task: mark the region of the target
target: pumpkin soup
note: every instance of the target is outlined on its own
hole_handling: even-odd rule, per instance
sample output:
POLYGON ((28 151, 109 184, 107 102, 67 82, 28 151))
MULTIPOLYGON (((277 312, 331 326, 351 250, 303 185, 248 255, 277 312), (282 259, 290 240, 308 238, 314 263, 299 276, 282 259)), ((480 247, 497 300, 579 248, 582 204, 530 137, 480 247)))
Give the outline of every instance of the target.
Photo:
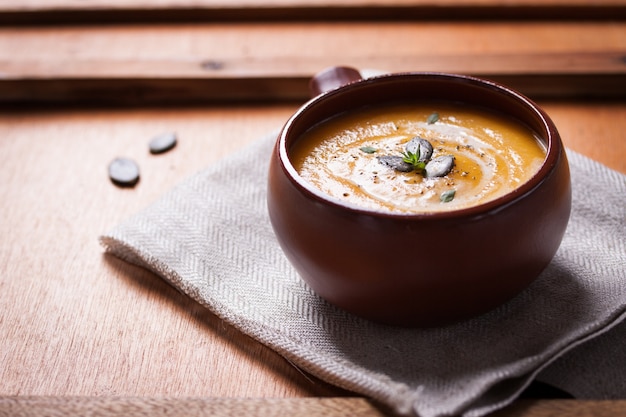
POLYGON ((451 104, 430 103, 426 104, 400 104, 367 108, 344 114, 318 124, 304 134, 290 150, 290 158, 299 174, 314 186, 328 195, 352 205, 374 210, 407 213, 439 212, 474 206, 497 198, 520 186, 536 173, 544 160, 546 152, 544 145, 526 126, 500 115, 475 108, 451 104))

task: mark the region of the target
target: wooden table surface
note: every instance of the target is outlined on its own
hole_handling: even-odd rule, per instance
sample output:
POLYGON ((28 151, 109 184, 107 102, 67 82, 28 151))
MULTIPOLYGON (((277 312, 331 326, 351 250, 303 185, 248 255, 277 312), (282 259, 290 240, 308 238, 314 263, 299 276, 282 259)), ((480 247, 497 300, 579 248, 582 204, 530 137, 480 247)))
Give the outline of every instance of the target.
MULTIPOLYGON (((270 1, 144 1, 0 0, 0 339, 0 415, 82 415, 94 410, 104 415, 295 415, 384 415, 384 408, 306 375, 272 351, 229 326, 149 272, 105 255, 96 238, 130 215, 142 209, 181 180, 282 125, 307 98, 306 83, 309 76, 331 64, 392 71, 423 70, 468 73, 505 82, 534 98, 555 121, 567 147, 626 174, 626 1, 511 0, 504 7, 492 0, 449 0, 438 3, 414 0, 270 1), (133 189, 116 188, 107 177, 107 164, 118 155, 134 158, 141 166, 141 182, 133 189), (164 155, 149 155, 147 141, 163 132, 177 132, 179 145, 164 155)), ((626 401, 589 401, 542 398, 522 400, 496 414, 506 416, 615 415, 626 410, 626 401)))

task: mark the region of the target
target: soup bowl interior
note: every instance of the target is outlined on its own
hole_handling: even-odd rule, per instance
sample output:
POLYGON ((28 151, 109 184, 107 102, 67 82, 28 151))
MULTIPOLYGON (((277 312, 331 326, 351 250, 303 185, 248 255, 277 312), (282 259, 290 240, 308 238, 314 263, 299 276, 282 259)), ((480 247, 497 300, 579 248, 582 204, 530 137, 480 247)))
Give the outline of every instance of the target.
POLYGON ((443 325, 470 318, 499 306, 527 287, 551 261, 559 246, 569 219, 571 196, 568 164, 557 129, 547 115, 532 101, 504 86, 471 77, 433 73, 407 73, 389 75, 358 81, 320 95, 306 103, 287 121, 278 138, 271 157, 268 181, 268 209, 271 222, 281 247, 302 278, 320 296, 340 308, 364 318, 392 325, 413 326, 432 326, 443 325), (325 120, 361 107, 373 107, 386 103, 434 101, 462 104, 503 114, 529 127, 545 143, 546 155, 543 164, 531 179, 514 190, 496 199, 473 207, 444 212, 408 214, 373 211, 350 205, 324 194, 301 177, 290 160, 290 150, 306 131, 325 120))

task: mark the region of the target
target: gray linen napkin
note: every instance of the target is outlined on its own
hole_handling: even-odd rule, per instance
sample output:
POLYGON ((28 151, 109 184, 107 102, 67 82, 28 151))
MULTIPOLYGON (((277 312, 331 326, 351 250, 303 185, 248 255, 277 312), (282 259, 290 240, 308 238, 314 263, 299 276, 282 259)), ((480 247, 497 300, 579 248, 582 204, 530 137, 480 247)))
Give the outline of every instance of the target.
POLYGON ((572 173, 574 206, 571 221, 557 256, 536 282, 510 302, 478 318, 447 327, 427 329, 405 329, 376 324, 354 317, 326 303, 301 281, 277 245, 266 211, 266 164, 239 164, 250 160, 267 161, 275 138, 275 132, 195 175, 165 194, 162 198, 100 238, 107 252, 153 271, 234 326, 278 352, 295 365, 325 381, 386 404, 399 413, 431 417, 455 414, 480 416, 509 404, 542 371, 542 379, 582 396, 626 397, 626 326, 618 326, 626 314, 626 228, 626 177, 578 154, 569 152, 572 173), (591 390, 585 383, 590 381, 604 381, 591 390), (582 382, 574 376, 593 376, 582 382))

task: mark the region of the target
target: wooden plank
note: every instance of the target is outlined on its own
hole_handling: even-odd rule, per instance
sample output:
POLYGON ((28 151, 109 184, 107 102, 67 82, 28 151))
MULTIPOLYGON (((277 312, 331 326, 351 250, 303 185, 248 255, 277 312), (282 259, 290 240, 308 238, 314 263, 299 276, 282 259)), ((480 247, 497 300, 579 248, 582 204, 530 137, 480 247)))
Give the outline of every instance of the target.
POLYGON ((411 71, 438 71, 475 75, 503 82, 533 97, 623 97, 626 93, 626 24, 621 22, 603 23, 539 22, 495 23, 422 23, 400 22, 371 24, 360 22, 342 23, 218 24, 190 25, 134 25, 28 28, 0 28, 0 103, 44 103, 97 101, 118 104, 215 102, 249 100, 302 100, 308 96, 307 81, 315 73, 328 66, 337 65, 382 69, 392 72, 411 71))
POLYGON ((222 21, 297 20, 313 20, 412 19, 425 20, 440 19, 447 20, 470 19, 538 19, 542 20, 561 19, 608 19, 613 20, 626 18, 626 2, 622 0, 599 0, 591 2, 583 0, 514 0, 504 3, 494 0, 315 0, 232 0, 163 0, 159 1, 137 0, 96 0, 87 2, 72 0, 27 0, 1 0, 0 5, 0 24, 11 25, 22 24, 120 22, 222 21))
MULTIPOLYGON (((0 103, 85 103, 92 102, 129 105, 177 103, 200 103, 234 101, 301 101, 309 98, 308 81, 315 72, 342 60, 328 56, 312 59, 277 58, 264 60, 240 59, 178 61, 174 60, 147 61, 87 60, 67 63, 44 61, 0 61, 0 103)), ((510 55, 502 54, 483 55, 479 60, 473 55, 389 57, 384 59, 385 66, 395 72, 414 71, 432 71, 468 74, 500 82, 534 98, 561 97, 583 97, 626 98, 626 67, 623 54, 614 52, 599 53, 527 54, 510 55)), ((357 68, 372 68, 381 63, 381 57, 354 57, 350 63, 357 68)))
MULTIPOLYGON (((245 79, 255 77, 297 78, 310 76, 312 70, 341 62, 342 58, 331 51, 326 56, 286 56, 277 51, 277 56, 259 57, 244 56, 209 59, 192 58, 184 60, 174 58, 150 59, 101 59, 97 58, 75 59, 69 63, 60 59, 31 60, 0 60, 0 78, 6 80, 11 79, 84 78, 124 78, 201 79, 205 78, 228 79, 245 79)), ((410 56, 399 56, 390 51, 372 56, 350 56, 350 64, 359 68, 374 68, 381 62, 397 71, 434 71, 490 74, 590 74, 605 75, 626 73, 626 55, 626 51, 572 52, 557 52, 483 53, 478 57, 473 54, 440 55, 427 52, 410 56)))
MULTIPOLYGON (((274 398, 337 397, 350 395, 303 374, 279 355, 237 331, 151 273, 100 253, 97 236, 147 206, 180 182, 219 159, 238 150, 280 126, 297 109, 297 105, 260 105, 122 109, 82 108, 12 109, 0 111, 0 153, 3 157, 3 167, 0 171, 0 236, 0 284, 3 295, 0 299, 0 396, 55 398, 51 406, 72 396, 84 396, 115 405, 115 397, 140 397, 166 401, 187 397, 229 402, 245 398, 268 399, 274 398), (106 165, 116 156, 134 157, 142 169, 142 179, 135 189, 121 189, 112 185, 106 175, 106 165), (149 154, 146 143, 153 135, 166 131, 177 131, 180 140, 174 151, 158 156, 149 154)), ((626 174, 626 102, 556 102, 539 102, 555 122, 566 146, 626 174)), ((577 402, 560 415, 574 415, 579 406, 589 403, 577 402)), ((25 416, 33 415, 38 410, 34 405, 22 408, 25 416)), ((618 415, 619 408, 610 410, 609 415, 618 415)), ((171 407, 172 413, 186 409, 171 407)), ((17 415, 3 412, 0 404, 0 415, 17 415)), ((353 407, 361 411, 361 401, 353 407)))
POLYGON ((306 416, 315 417, 348 417, 352 416, 373 417, 382 417, 386 415, 366 400, 359 398, 314 398, 292 399, 267 399, 179 398, 102 397, 0 397, 0 415, 19 417, 61 416, 74 417, 89 415, 96 415, 102 417, 116 417, 122 415, 128 417, 200 417, 209 416, 216 417, 239 416, 278 417, 306 416))
MULTIPOLYGON (((255 399, 184 398, 124 397, 27 397, 0 397, 0 414, 15 417, 38 417, 43 415, 51 417, 75 417, 87 415, 96 415, 102 417, 111 417, 123 415, 129 417, 201 417, 209 415, 217 417, 254 415, 260 417, 287 417, 303 415, 314 417, 341 417, 346 416, 379 417, 394 415, 378 408, 363 398, 255 399)), ((612 401, 538 400, 524 400, 492 414, 493 417, 549 417, 560 416, 583 417, 611 417, 621 415, 626 406, 626 400, 612 401)))
POLYGON ((284 397, 335 397, 344 395, 341 390, 306 375, 279 355, 229 325, 154 274, 102 253, 97 237, 152 202, 184 179, 282 125, 296 106, 240 106, 234 107, 121 109, 3 109, 0 114, 0 154, 4 157, 0 175, 0 235, 4 237, 0 243, 0 395, 107 396, 284 397), (141 180, 133 190, 114 187, 106 174, 109 162, 120 155, 135 159, 141 168, 141 180), (149 153, 147 144, 154 135, 174 130, 180 139, 174 151, 156 156, 149 153))
POLYGON ((491 417, 559 417, 565 416, 586 417, 613 417, 623 415, 626 408, 626 400, 612 401, 597 401, 589 400, 585 401, 577 400, 528 400, 526 401, 520 401, 505 409, 491 414, 491 417))

